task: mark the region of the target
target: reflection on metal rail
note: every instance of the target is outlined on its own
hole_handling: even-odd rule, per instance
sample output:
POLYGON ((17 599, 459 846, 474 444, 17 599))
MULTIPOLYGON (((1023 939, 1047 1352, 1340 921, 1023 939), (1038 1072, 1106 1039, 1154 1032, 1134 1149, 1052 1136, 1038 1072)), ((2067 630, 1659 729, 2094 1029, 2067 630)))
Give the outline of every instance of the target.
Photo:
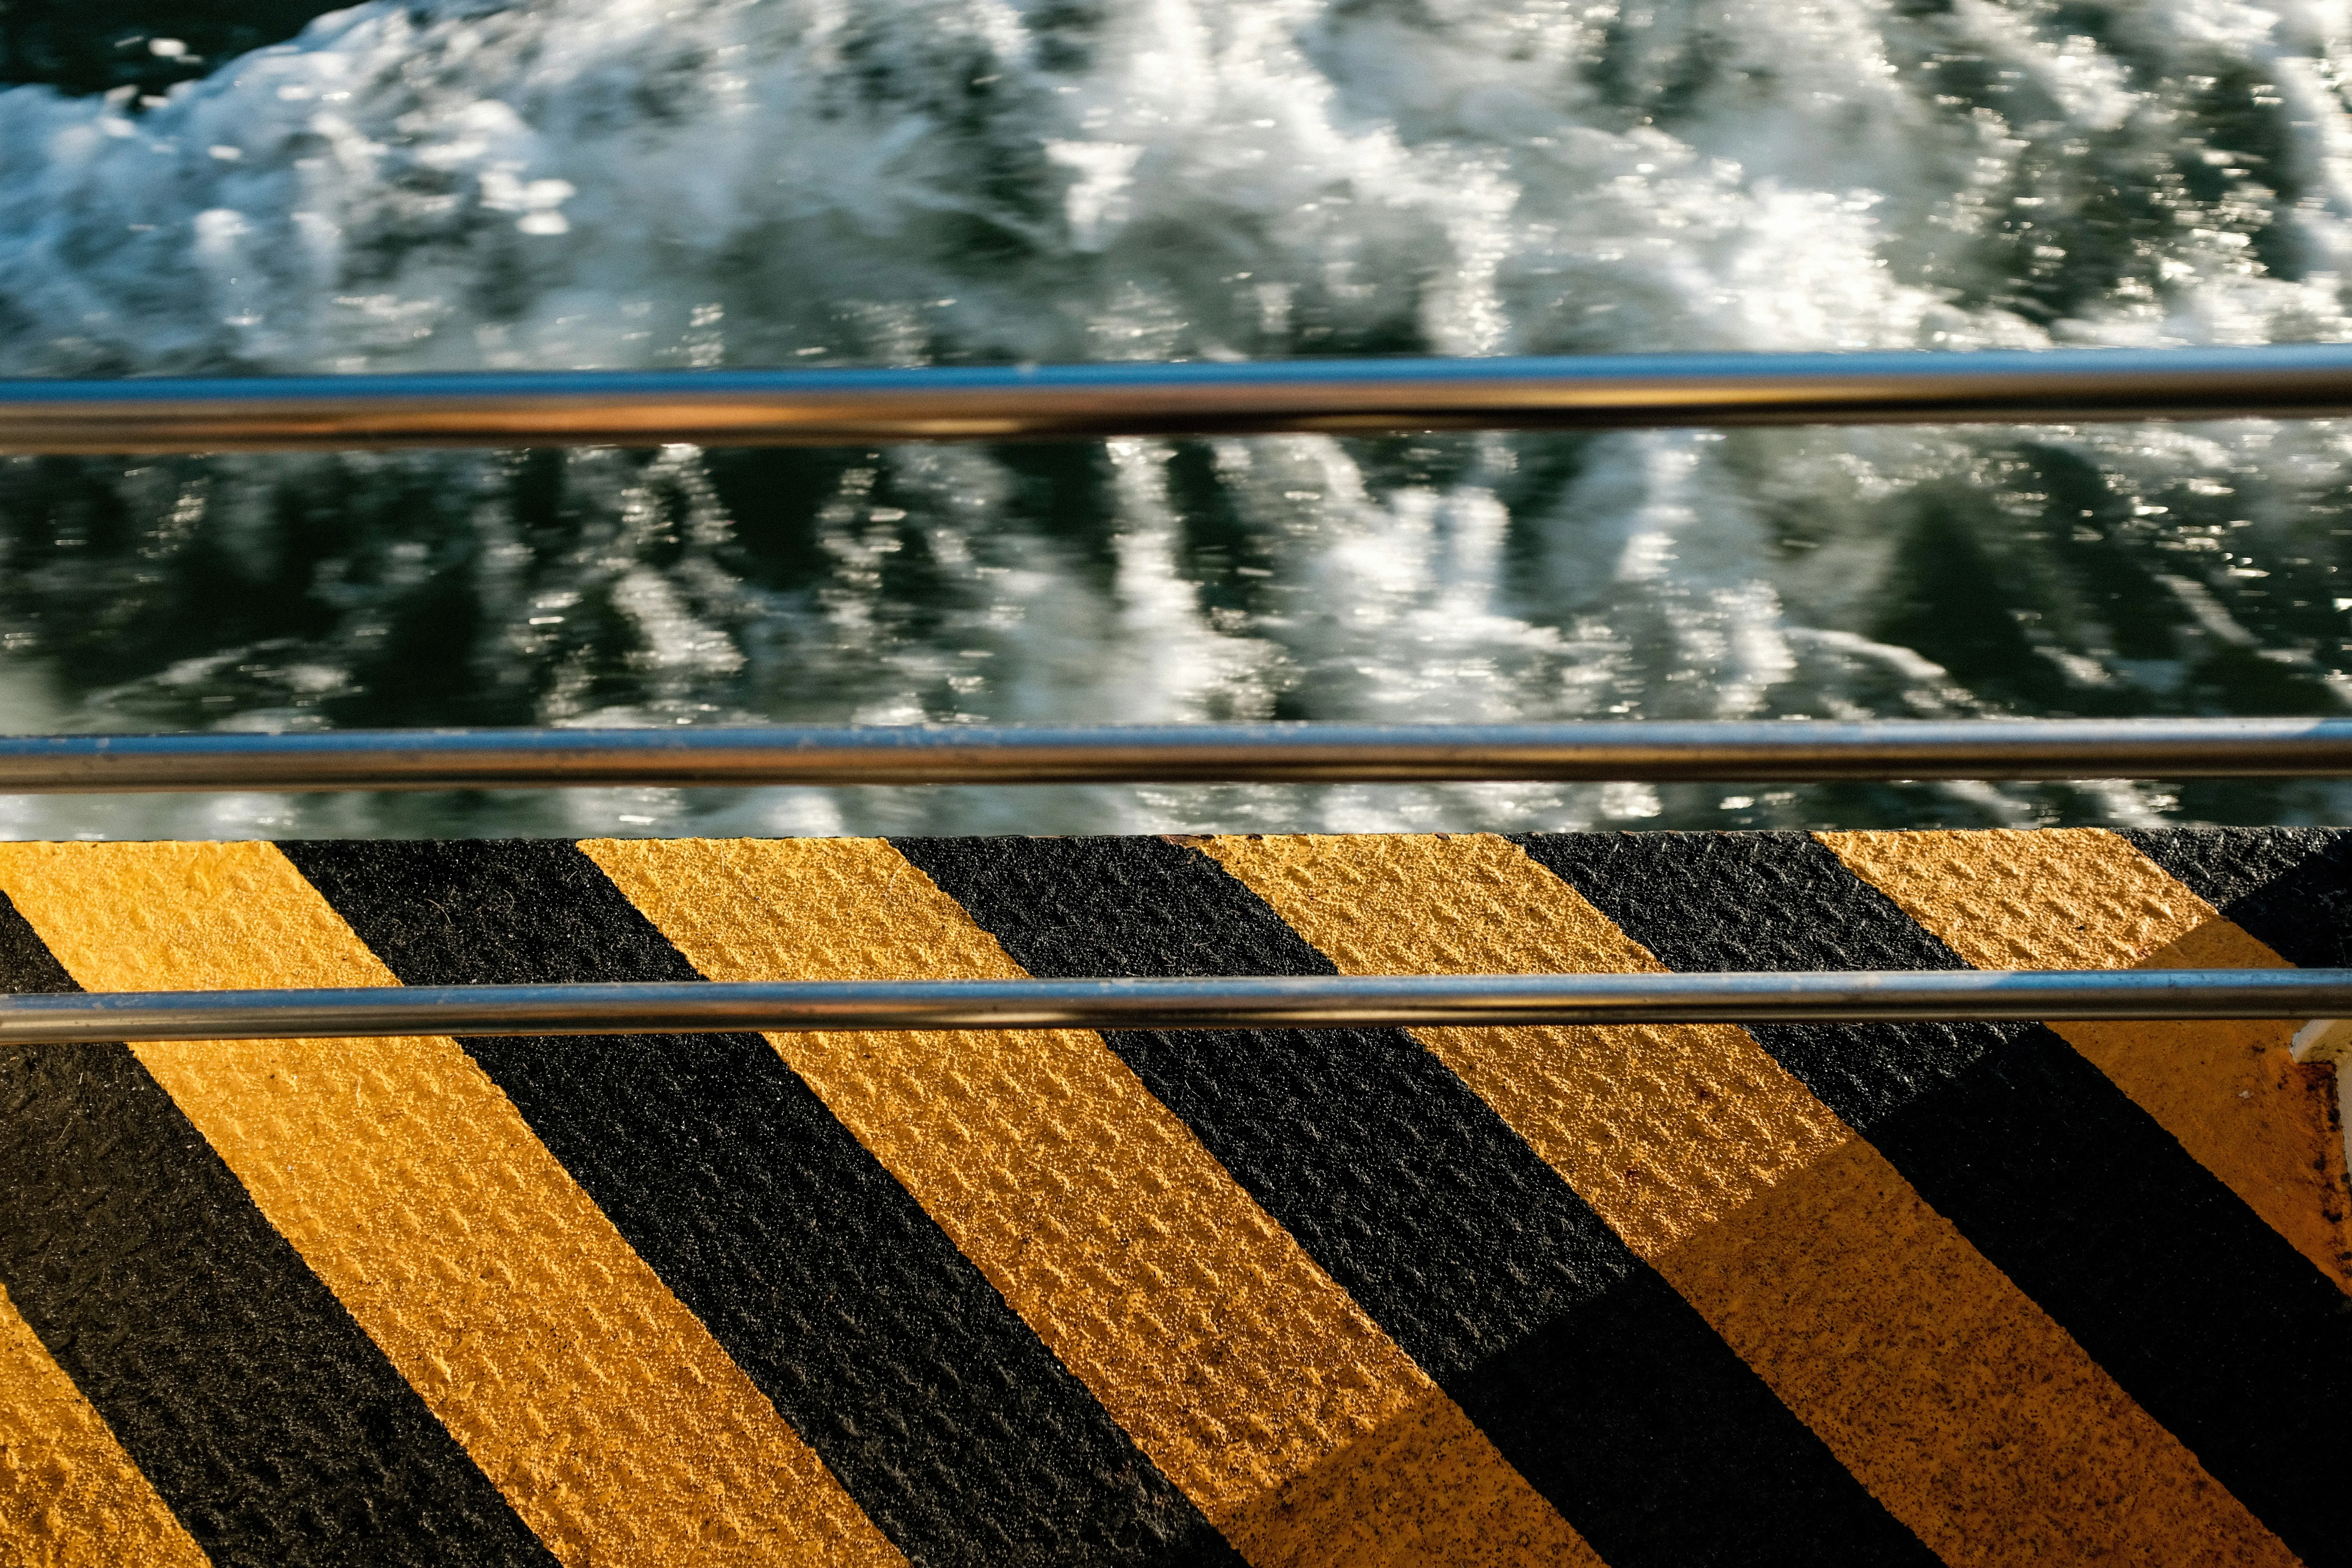
POLYGON ((859 370, 625 372, 0 381, 0 453, 148 453, 412 446, 834 445, 928 440, 1069 439, 1126 435, 1885 423, 2020 422, 2325 416, 2352 413, 2352 344, 2236 348, 1391 359, 859 370))
POLYGON ((2222 719, 2101 721, 1623 722, 1478 726, 1287 724, 1046 728, 916 727, 351 731, 0 737, 0 793, 491 789, 562 786, 714 786, 1195 783, 1418 783, 1456 781, 1777 781, 2352 776, 2352 720, 2222 719))
POLYGON ((0 995, 0 1044, 439 1035, 566 1035, 748 1030, 1343 1027, 1721 1022, 1833 1023, 1885 1020, 2288 1018, 2352 1015, 2352 969, 1495 975, 651 984, 0 995))

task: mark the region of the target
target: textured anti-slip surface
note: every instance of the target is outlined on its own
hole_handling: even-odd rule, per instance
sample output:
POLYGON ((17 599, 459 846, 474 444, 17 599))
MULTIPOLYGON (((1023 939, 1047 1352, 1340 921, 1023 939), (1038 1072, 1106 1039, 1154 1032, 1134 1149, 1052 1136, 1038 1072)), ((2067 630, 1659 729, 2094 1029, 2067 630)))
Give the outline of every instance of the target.
MULTIPOLYGON (((2334 1069, 2290 1060, 2294 1020, 2269 1023, 744 1035, 11 1047, 0 1053, 0 1563, 2352 1563, 2342 1470, 2352 1392, 2352 1233, 2334 1069)), ((709 979, 2332 965, 2352 963, 2352 834, 2041 833, 0 846, 0 989, 31 991, 709 979)))

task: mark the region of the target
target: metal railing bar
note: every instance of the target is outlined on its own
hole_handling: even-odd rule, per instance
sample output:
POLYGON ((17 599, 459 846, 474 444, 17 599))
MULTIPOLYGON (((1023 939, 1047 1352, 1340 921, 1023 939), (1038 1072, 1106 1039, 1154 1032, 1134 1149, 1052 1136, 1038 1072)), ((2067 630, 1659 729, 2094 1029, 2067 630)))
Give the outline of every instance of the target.
POLYGON ((928 727, 404 731, 0 737, 0 793, 516 789, 550 787, 1255 783, 1314 784, 1497 781, 1667 781, 2015 780, 2352 776, 2352 719, 2170 719, 2145 720, 1611 722, 1500 725, 1371 725, 1321 723, 1006 728, 928 727))
POLYGON ((889 441, 1066 439, 1129 435, 1885 423, 2025 422, 2330 416, 2352 413, 2352 344, 2218 348, 1384 359, 887 369, 524 373, 0 381, 0 454, 140 453, 421 446, 844 445, 889 441))
POLYGON ((252 1038, 901 1029, 1184 1029, 1621 1024, 2106 1019, 2300 1018, 2352 1016, 2352 969, 1492 975, 635 984, 0 995, 0 1044, 252 1038))

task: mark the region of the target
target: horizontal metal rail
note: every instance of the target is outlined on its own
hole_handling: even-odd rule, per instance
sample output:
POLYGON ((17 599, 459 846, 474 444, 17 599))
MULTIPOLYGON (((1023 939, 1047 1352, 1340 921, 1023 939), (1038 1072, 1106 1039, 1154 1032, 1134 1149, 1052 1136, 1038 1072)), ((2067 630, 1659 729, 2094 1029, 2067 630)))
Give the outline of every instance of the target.
POLYGON ((0 793, 502 789, 577 786, 698 786, 1220 783, 1337 784, 1471 781, 1690 781, 1987 780, 2352 776, 2352 720, 2221 719, 2216 720, 1683 722, 1391 726, 1318 723, 1065 728, 927 727, 432 731, 0 737, 0 793))
POLYGON ((2352 344, 2229 348, 1389 359, 895 369, 535 373, 0 381, 0 453, 97 454, 421 446, 839 445, 892 441, 1066 439, 1128 435, 1887 423, 2023 422, 2328 416, 2352 413, 2352 344))
POLYGON ((1621 1024, 2106 1019, 2301 1018, 2352 1015, 2352 969, 1492 975, 648 984, 0 995, 0 1044, 257 1038, 893 1029, 1184 1029, 1621 1024))

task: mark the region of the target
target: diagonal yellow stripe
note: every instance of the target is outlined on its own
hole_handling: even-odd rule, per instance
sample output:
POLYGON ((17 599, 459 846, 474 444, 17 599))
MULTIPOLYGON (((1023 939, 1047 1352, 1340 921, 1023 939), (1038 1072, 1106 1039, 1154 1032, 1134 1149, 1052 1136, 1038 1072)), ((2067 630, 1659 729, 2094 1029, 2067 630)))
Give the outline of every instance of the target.
POLYGON ((132 1462, 102 1420, 0 1289, 0 1560, 25 1568, 111 1568, 123 1563, 152 1564, 156 1568, 204 1568, 207 1559, 132 1462))
MULTIPOLYGON (((2187 1542, 2215 1560, 2285 1565, 2292 1554, 2058 1327, 1741 1029, 1719 1025, 1643 1028, 1448 1029, 1415 1031, 1684 1296, 1888 1510, 1951 1564, 2180 1559, 2187 1542)), ((1226 837, 1200 844, 1347 973, 1654 972, 1663 967, 1584 899, 1504 838, 1477 837, 1226 837)))
MULTIPOLYGON (((1644 1258, 1664 1253, 1852 1140, 1849 1131, 1736 1026, 1703 1025, 1552 1030, 1424 1029, 1413 1033, 1503 1114, 1644 1258)), ((1504 839, 1484 836, 1213 837, 1198 843, 1347 973, 1656 972, 1662 967, 1602 914, 1504 839)))
MULTIPOLYGON (((1814 836, 1966 962, 1979 968, 2013 969, 2166 967, 2280 968, 2286 963, 2117 836, 2095 828, 2021 832, 1822 833, 1814 836)), ((2286 1051, 2295 1021, 2060 1022, 2050 1026, 2179 1141, 2185 1149, 2339 1286, 2352 1291, 2352 1207, 2331 1068, 2294 1063, 2286 1051)))
MULTIPOLYGON (((586 1197, 491 1081, 451 1039, 178 1043, 136 1047, 142 1059, 287 1237, 542 1540, 568 1565, 901 1561, 816 1458, 586 1197)), ((104 990, 394 984, 391 974, 272 845, 262 844, 0 845, 0 885, 79 984, 104 990)))
MULTIPOLYGON (((775 1047, 923 1206, 1155 1462, 1253 1563, 1597 1563, 1597 1558, 1453 1404, 1254 1201, 1094 1033, 776 1034, 775 1047)), ((723 980, 1018 977, 1023 973, 959 905, 881 840, 604 841, 581 846, 704 975, 723 980)))

